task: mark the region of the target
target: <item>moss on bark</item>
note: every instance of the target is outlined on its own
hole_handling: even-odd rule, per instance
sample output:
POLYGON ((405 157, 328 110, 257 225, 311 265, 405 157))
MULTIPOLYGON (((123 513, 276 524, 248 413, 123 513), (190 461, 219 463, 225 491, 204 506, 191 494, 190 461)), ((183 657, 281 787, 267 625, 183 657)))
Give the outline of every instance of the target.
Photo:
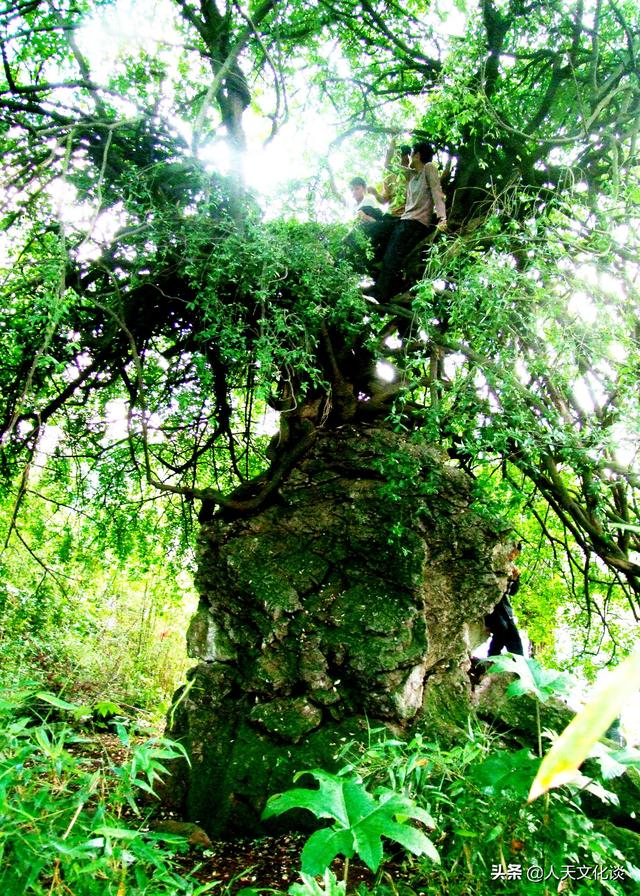
POLYGON ((198 557, 201 604, 189 630, 189 650, 199 664, 192 671, 190 688, 174 714, 170 732, 184 740, 193 766, 183 768, 173 787, 183 800, 189 818, 200 823, 212 834, 255 830, 267 795, 290 786, 294 772, 319 765, 330 769, 337 749, 348 738, 366 739, 368 727, 383 724, 395 733, 408 732, 417 723, 434 731, 465 722, 470 707, 465 632, 469 623, 479 623, 502 594, 506 581, 508 548, 496 528, 472 511, 468 478, 432 448, 407 436, 382 429, 345 426, 320 435, 311 451, 283 484, 275 502, 251 518, 228 521, 221 515, 202 527, 198 557))

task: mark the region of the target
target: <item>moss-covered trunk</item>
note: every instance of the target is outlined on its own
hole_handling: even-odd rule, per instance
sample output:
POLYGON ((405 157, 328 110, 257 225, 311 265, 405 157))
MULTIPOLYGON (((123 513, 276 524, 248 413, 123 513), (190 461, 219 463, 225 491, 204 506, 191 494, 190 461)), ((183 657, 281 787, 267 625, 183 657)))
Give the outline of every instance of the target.
POLYGON ((330 767, 337 750, 349 739, 366 739, 368 727, 385 726, 398 733, 418 724, 430 727, 465 718, 469 702, 468 662, 469 632, 499 598, 505 588, 508 550, 496 529, 470 509, 469 480, 433 449, 387 430, 346 426, 318 435, 315 445, 283 484, 275 502, 250 519, 215 519, 202 527, 199 549, 200 605, 189 630, 189 650, 197 662, 171 716, 171 734, 184 740, 192 765, 174 780, 175 795, 182 799, 187 816, 214 834, 255 831, 267 795, 290 785, 294 771, 317 766, 330 767))

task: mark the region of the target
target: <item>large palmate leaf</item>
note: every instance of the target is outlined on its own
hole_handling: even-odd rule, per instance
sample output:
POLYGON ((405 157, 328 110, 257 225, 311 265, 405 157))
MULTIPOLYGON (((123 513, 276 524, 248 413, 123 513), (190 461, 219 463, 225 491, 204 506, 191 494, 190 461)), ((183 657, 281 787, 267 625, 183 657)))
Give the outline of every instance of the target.
POLYGON ((518 678, 510 684, 506 693, 510 696, 517 696, 529 693, 536 697, 540 702, 545 703, 551 698, 565 696, 571 691, 572 683, 571 678, 567 673, 552 669, 547 669, 542 666, 534 659, 512 654, 489 657, 492 672, 502 672, 515 674, 518 678))
POLYGON ((431 816, 412 800, 391 790, 384 790, 371 794, 358 778, 332 775, 321 770, 314 770, 300 774, 310 774, 318 783, 318 789, 298 788, 273 796, 268 802, 263 815, 265 819, 292 809, 304 808, 310 811, 318 818, 332 818, 333 826, 316 831, 308 840, 302 852, 302 869, 304 873, 314 875, 323 873, 338 854, 350 857, 356 853, 373 872, 377 871, 383 859, 382 837, 394 840, 416 855, 427 855, 434 861, 439 863, 439 856, 432 843, 423 832, 406 823, 411 818, 430 827, 435 826, 431 816))

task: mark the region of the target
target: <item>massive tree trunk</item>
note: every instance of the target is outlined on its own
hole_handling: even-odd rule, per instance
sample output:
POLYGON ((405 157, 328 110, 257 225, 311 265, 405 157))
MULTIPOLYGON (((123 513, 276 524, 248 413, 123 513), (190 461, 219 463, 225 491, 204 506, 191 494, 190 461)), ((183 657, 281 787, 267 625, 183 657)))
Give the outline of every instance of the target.
POLYGON ((428 730, 466 719, 470 695, 468 668, 469 631, 500 598, 506 583, 508 549, 495 527, 470 509, 469 479, 436 451, 386 429, 346 426, 319 435, 311 450, 282 486, 275 502, 250 519, 215 518, 202 527, 199 548, 200 605, 188 631, 190 655, 198 660, 171 716, 171 735, 183 739, 192 763, 173 779, 174 797, 182 800, 185 813, 215 835, 256 830, 267 795, 290 786, 294 771, 317 766, 331 767, 337 750, 349 739, 366 740, 368 727, 386 726, 398 734, 420 725, 428 730))

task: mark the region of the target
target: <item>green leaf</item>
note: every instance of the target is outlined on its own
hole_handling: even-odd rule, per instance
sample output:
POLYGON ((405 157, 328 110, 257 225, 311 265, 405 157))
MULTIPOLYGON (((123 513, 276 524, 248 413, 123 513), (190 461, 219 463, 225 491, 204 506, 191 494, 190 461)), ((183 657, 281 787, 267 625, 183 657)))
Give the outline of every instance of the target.
POLYGON ((109 700, 105 700, 96 702, 93 707, 93 712, 98 716, 102 718, 113 715, 124 715, 124 710, 117 704, 109 700))
POLYGON ((70 711, 74 711, 78 708, 77 705, 64 700, 48 692, 38 692, 35 696, 42 701, 55 707, 58 708, 70 711))
POLYGON ((509 673, 517 676, 517 680, 511 683, 506 692, 508 696, 517 696, 529 693, 535 696, 540 702, 545 703, 551 698, 566 695, 570 692, 572 683, 571 677, 567 673, 541 666, 535 659, 513 654, 506 654, 489 658, 491 662, 491 671, 509 673))
POLYGON ((344 896, 346 889, 346 885, 345 881, 339 881, 333 871, 327 869, 324 873, 322 882, 317 881, 312 875, 301 872, 302 883, 294 883, 288 890, 289 896, 344 896))
POLYGON ((603 779, 607 780, 618 777, 627 771, 627 765, 620 762, 617 757, 618 750, 613 749, 602 742, 596 742, 591 749, 589 756, 597 760, 603 779))
POLYGON ((301 856, 301 865, 303 873, 315 876, 323 873, 338 855, 343 855, 347 857, 352 857, 354 853, 354 845, 353 834, 347 830, 335 830, 331 827, 313 833, 305 844, 301 856))
POLYGON ((263 819, 278 815, 295 808, 308 809, 318 818, 333 818, 346 827, 349 821, 344 803, 343 788, 346 779, 335 776, 320 770, 312 770, 307 772, 302 772, 295 776, 295 780, 306 774, 312 776, 319 782, 320 786, 318 790, 311 790, 307 788, 299 788, 275 795, 269 799, 262 814, 263 819))
POLYGON ((296 789, 273 797, 268 801, 263 818, 295 808, 306 808, 320 818, 333 818, 333 827, 313 833, 303 851, 303 870, 307 873, 321 873, 338 854, 351 855, 355 852, 372 871, 377 871, 383 859, 382 837, 394 840, 415 854, 427 855, 435 861, 439 861, 436 850, 424 834, 405 823, 411 818, 433 827, 433 818, 410 799, 391 790, 378 791, 375 795, 370 794, 359 778, 340 777, 317 770, 308 773, 318 781, 318 790, 296 789))
POLYGON ((107 838, 133 840, 139 837, 140 835, 138 831, 125 828, 106 826, 102 826, 95 829, 94 833, 107 838))
POLYGON ((431 859, 435 864, 440 864, 440 857, 437 851, 427 836, 422 831, 408 825, 396 822, 387 825, 386 829, 382 832, 384 836, 399 843, 407 850, 415 855, 425 855, 431 859))

